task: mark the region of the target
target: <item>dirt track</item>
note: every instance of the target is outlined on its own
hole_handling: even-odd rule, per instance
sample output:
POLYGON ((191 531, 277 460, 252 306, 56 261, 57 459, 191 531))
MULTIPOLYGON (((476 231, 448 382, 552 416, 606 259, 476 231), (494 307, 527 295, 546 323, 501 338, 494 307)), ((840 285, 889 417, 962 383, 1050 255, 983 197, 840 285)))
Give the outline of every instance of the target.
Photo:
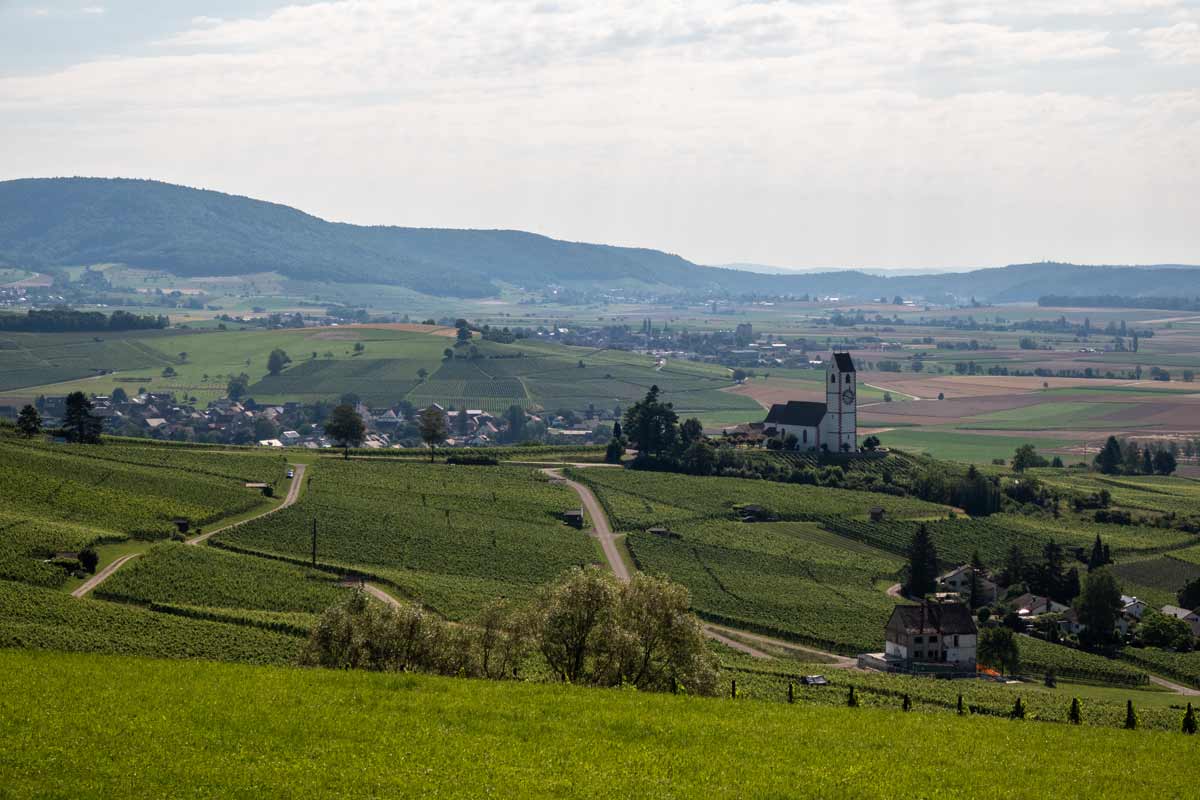
POLYGON ((291 480, 288 492, 283 502, 276 506, 266 510, 262 513, 248 519, 218 528, 187 540, 188 545, 199 545, 219 533, 279 511, 295 503, 299 496, 305 471, 305 464, 290 465, 294 470, 294 476, 291 480))

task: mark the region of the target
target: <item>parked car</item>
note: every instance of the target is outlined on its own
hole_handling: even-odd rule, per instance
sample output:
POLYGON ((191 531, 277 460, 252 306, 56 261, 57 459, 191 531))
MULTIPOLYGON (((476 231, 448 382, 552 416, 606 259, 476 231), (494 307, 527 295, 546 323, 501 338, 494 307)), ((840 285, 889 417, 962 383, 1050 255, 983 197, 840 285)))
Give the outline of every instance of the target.
POLYGON ((286 473, 288 479, 294 478, 294 470, 289 468, 286 473))

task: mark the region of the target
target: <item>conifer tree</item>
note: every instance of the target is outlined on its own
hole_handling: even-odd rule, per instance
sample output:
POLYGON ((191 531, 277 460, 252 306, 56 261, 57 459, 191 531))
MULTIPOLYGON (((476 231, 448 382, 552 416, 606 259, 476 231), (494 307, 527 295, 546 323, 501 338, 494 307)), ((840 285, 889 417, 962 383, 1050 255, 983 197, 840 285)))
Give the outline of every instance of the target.
POLYGON ((914 597, 921 597, 933 591, 936 587, 938 564, 937 553, 926 525, 921 523, 913 536, 909 549, 909 567, 908 578, 904 588, 907 595, 914 597))
POLYGON ((1127 700, 1127 707, 1124 728, 1128 730, 1135 730, 1138 724, 1138 720, 1133 707, 1132 700, 1127 700))
POLYGON ((859 703, 856 694, 855 689, 852 685, 849 689, 847 700, 847 707, 858 707, 859 703))
POLYGON ((1191 703, 1189 701, 1187 708, 1182 724, 1182 732, 1189 735, 1194 735, 1197 731, 1197 723, 1194 710, 1191 703))
POLYGON ((964 714, 964 707, 963 696, 960 692, 957 697, 957 712, 960 716, 964 714))
POLYGON ((1071 724, 1077 725, 1081 724, 1081 709, 1079 700, 1077 697, 1072 699, 1072 701, 1068 715, 1068 719, 1071 724))
POLYGON ((912 705, 911 700, 909 694, 905 693, 903 696, 902 705, 902 710, 906 712, 910 711, 912 705))

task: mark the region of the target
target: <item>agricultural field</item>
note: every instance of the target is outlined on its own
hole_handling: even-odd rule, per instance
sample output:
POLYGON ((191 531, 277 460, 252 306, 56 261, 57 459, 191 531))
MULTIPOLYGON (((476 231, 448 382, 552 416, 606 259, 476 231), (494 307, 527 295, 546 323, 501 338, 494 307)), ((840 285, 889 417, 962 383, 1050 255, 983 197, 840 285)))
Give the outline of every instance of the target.
MULTIPOLYGON (((860 428, 860 440, 872 434, 878 437, 884 447, 915 453, 924 453, 943 460, 980 464, 989 464, 995 459, 1010 460, 1017 448, 1027 443, 1034 444, 1040 453, 1065 453, 1070 447, 1079 445, 1085 440, 1063 438, 984 434, 966 431, 934 428, 893 428, 869 429, 864 432, 860 428)), ((1063 456, 1066 461, 1071 456, 1063 456)), ((1082 458, 1076 454, 1075 459, 1082 458)))
POLYGON ((188 618, 180 615, 157 613, 147 609, 89 599, 77 599, 59 591, 0 580, 0 647, 229 661, 257 664, 290 664, 297 658, 304 641, 297 636, 235 624, 188 618))
POLYGON ((42 394, 63 394, 75 390, 104 395, 119 386, 132 394, 139 388, 168 392, 203 403, 223 396, 229 378, 244 372, 252 377, 249 394, 261 402, 336 400, 346 393, 354 393, 370 404, 390 405, 405 399, 421 407, 435 401, 445 407, 480 408, 498 414, 514 404, 534 410, 547 410, 625 407, 644 396, 651 385, 657 385, 682 415, 700 417, 706 425, 731 424, 762 418, 756 401, 724 390, 734 387, 730 369, 688 362, 657 363, 652 357, 621 351, 570 347, 551 342, 524 340, 508 345, 474 339, 478 358, 466 358, 467 351, 459 349, 457 358, 445 360, 442 352, 453 343, 453 328, 401 324, 277 330, 178 330, 142 332, 121 337, 57 334, 13 334, 0 337, 0 402, 19 404, 42 394), (279 375, 267 375, 267 356, 276 347, 288 353, 293 363, 279 375), (168 366, 176 373, 171 378, 161 375, 168 366))
MULTIPOLYGON (((1134 702, 1142 728, 1169 731, 1177 731, 1184 708, 1179 695, 1146 684, 1144 673, 1132 666, 1092 656, 1080 664, 1080 678, 1089 674, 1086 667, 1097 661, 1105 676, 1112 678, 1128 678, 1128 684, 1103 686, 1095 683, 1072 683, 1061 679, 1053 689, 1036 680, 1012 684, 991 680, 949 681, 919 676, 892 675, 866 671, 830 669, 827 665, 786 660, 765 661, 726 651, 721 653, 725 674, 737 682, 739 698, 786 703, 788 684, 792 684, 796 704, 844 707, 849 687, 854 687, 861 706, 900 711, 904 694, 913 702, 913 712, 934 715, 956 715, 959 694, 967 714, 1007 718, 1018 696, 1026 707, 1027 719, 1066 723, 1072 697, 1081 697, 1082 725, 1120 728, 1124 720, 1127 699, 1134 702), (829 686, 806 686, 798 680, 799 676, 821 674, 829 681, 829 686)), ((1026 673, 1036 676, 1034 665, 1026 673)))
POLYGON ((420 601, 453 620, 468 617, 493 597, 523 598, 570 566, 599 562, 599 551, 593 538, 560 522, 561 511, 578 507, 578 499, 569 488, 551 485, 538 471, 528 467, 483 467, 329 459, 316 466, 306 492, 298 504, 220 534, 209 543, 243 552, 271 554, 304 563, 312 557, 312 521, 317 521, 318 563, 335 570, 362 572, 392 585, 400 595, 420 601))
POLYGON ((0 433, 0 576, 51 587, 65 583, 65 571, 44 561, 61 552, 76 552, 88 545, 136 538, 147 539, 164 538, 176 530, 172 520, 180 516, 199 526, 265 506, 266 502, 257 491, 244 488, 245 481, 279 482, 286 463, 279 454, 263 453, 221 454, 197 449, 157 447, 111 443, 96 447, 33 442, 0 433))
POLYGON ((347 590, 339 585, 336 577, 326 573, 278 561, 235 554, 210 547, 197 547, 179 543, 168 542, 157 544, 141 557, 131 562, 95 590, 95 597, 141 605, 174 604, 203 608, 234 609, 273 612, 298 612, 316 615, 343 599, 347 590))
POLYGON ((579 687, 469 681, 417 675, 385 675, 7 651, 0 655, 9 690, 0 697, 0 738, 7 789, 16 795, 57 794, 78 797, 162 797, 192 785, 218 797, 260 793, 279 796, 402 795, 418 784, 423 792, 450 797, 504 796, 574 798, 668 794, 681 797, 778 797, 794 795, 798 786, 814 796, 845 799, 875 793, 884 783, 895 793, 924 797, 950 773, 960 786, 994 786, 997 775, 1005 775, 1005 797, 1041 798, 1049 785, 1060 798, 1182 798, 1200 776, 1178 733, 1128 731, 1001 720, 975 715, 900 713, 888 707, 833 708, 806 701, 795 705, 610 691, 598 702, 597 691, 579 687), (88 715, 79 709, 136 708, 137 715, 88 715), (212 736, 212 720, 219 720, 222 736, 212 736), (980 742, 987 742, 988 758, 978 758, 980 742))

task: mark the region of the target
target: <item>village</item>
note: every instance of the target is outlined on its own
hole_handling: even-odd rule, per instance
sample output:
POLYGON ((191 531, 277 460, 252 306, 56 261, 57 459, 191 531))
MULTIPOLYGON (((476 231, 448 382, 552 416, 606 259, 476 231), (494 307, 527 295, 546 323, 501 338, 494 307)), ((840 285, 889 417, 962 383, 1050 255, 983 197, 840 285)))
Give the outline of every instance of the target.
MULTIPOLYGON (((202 408, 180 401, 169 392, 143 392, 130 396, 119 389, 111 395, 92 396, 90 413, 101 420, 105 434, 184 442, 320 449, 336 446, 325 433, 322 426, 333 404, 258 404, 252 399, 234 400, 227 397, 212 401, 202 408)), ((612 435, 615 411, 595 409, 583 412, 533 413, 515 407, 498 416, 481 409, 453 409, 434 403, 429 406, 442 411, 446 419, 447 438, 443 444, 448 447, 479 447, 528 441, 552 444, 580 444, 605 443, 612 435)), ((367 431, 361 446, 370 449, 423 447, 417 420, 422 410, 405 401, 383 408, 371 408, 351 395, 343 398, 363 420, 367 431)), ((66 410, 66 395, 40 396, 34 404, 48 429, 60 423, 66 410)), ((0 417, 15 418, 16 408, 0 408, 0 417)))

